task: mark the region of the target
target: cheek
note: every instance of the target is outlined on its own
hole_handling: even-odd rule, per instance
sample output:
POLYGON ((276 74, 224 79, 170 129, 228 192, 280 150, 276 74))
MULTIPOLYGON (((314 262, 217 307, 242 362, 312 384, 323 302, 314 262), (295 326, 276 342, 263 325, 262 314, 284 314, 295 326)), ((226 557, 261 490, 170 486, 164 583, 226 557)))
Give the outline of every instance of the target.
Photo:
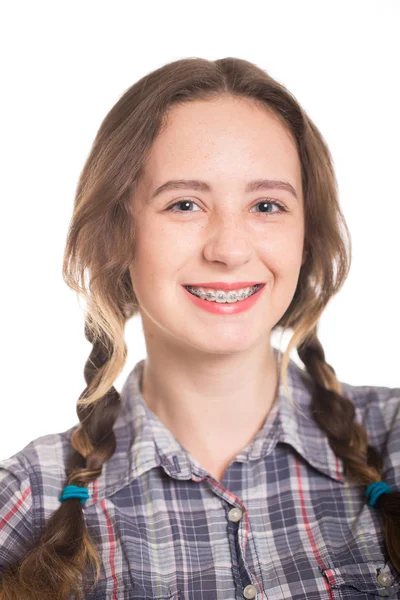
POLYGON ((300 273, 302 257, 302 237, 300 231, 291 231, 292 235, 278 236, 274 237, 263 250, 263 261, 267 268, 272 280, 272 290, 269 299, 269 303, 272 318, 277 322, 283 315, 292 302, 297 286, 300 273))
POLYGON ((272 273, 277 276, 289 276, 296 273, 301 268, 303 246, 302 237, 297 231, 290 234, 286 234, 281 236, 275 236, 271 238, 263 245, 262 252, 264 262, 268 266, 272 273))
POLYGON ((191 256, 197 252, 199 248, 199 234, 198 229, 191 227, 189 223, 167 223, 161 219, 155 217, 150 226, 149 224, 141 230, 138 245, 141 249, 141 253, 147 255, 149 262, 153 262, 158 271, 169 270, 174 267, 185 261, 188 256, 191 256))
POLYGON ((139 285, 143 288, 151 287, 153 291, 166 279, 170 279, 170 274, 175 273, 180 266, 191 251, 190 240, 182 240, 182 236, 172 235, 171 230, 164 227, 143 227, 137 232, 135 247, 135 265, 136 279, 139 285))

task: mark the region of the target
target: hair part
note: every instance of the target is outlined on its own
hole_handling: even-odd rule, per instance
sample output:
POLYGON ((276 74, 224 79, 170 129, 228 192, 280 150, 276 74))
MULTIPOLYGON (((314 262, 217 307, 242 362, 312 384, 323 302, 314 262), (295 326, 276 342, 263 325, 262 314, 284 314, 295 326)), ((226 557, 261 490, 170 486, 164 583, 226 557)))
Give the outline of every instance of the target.
MULTIPOLYGON (((320 316, 331 298, 340 290, 349 272, 351 260, 351 238, 338 201, 338 192, 331 154, 321 133, 290 92, 258 66, 242 59, 228 57, 213 61, 200 58, 186 58, 169 63, 144 76, 128 89, 111 109, 101 124, 79 179, 63 260, 63 277, 68 286, 86 301, 85 320, 85 335, 93 347, 84 369, 86 388, 77 401, 77 414, 80 421, 72 436, 65 483, 86 486, 102 474, 102 465, 114 454, 116 443, 113 427, 121 408, 121 397, 113 385, 125 364, 127 353, 124 332, 126 321, 139 312, 139 305, 132 286, 129 269, 135 258, 135 223, 132 213, 132 197, 143 173, 152 143, 166 125, 169 112, 175 105, 196 100, 212 100, 226 95, 258 103, 278 119, 291 135, 296 145, 301 165, 305 221, 305 259, 291 304, 274 328, 293 329, 293 334, 281 362, 280 375, 288 395, 287 372, 291 352, 295 348, 313 382, 312 413, 317 424, 325 432, 334 453, 343 460, 346 477, 362 487, 382 478, 382 459, 376 449, 369 445, 365 428, 355 421, 354 405, 343 393, 334 370, 326 361, 317 333, 320 316)), ((21 561, 4 571, 0 585, 0 600, 65 600, 74 592, 80 600, 88 590, 86 582, 99 579, 101 562, 98 550, 86 527, 80 499, 72 498, 62 502, 46 524, 40 538, 21 561)), ((400 492, 380 495, 376 503, 382 514, 386 547, 394 568, 400 572, 400 492)))

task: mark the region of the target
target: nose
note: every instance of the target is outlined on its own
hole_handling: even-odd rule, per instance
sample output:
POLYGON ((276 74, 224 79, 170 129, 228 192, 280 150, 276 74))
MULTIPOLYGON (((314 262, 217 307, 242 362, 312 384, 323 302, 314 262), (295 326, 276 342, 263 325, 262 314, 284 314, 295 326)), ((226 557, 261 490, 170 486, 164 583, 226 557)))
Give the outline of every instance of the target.
POLYGON ((231 268, 249 261, 254 251, 252 245, 250 232, 246 230, 232 218, 225 218, 212 228, 212 230, 208 236, 204 248, 204 255, 207 260, 211 262, 222 262, 231 268))

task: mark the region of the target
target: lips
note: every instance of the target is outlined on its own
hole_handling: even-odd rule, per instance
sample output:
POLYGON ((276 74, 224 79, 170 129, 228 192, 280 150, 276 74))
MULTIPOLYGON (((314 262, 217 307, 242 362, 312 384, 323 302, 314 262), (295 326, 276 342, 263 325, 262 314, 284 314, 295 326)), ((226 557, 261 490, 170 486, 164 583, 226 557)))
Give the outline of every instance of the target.
MULTIPOLYGON (((259 300, 267 287, 266 283, 256 286, 260 289, 243 300, 235 302, 225 302, 221 303, 217 302, 209 301, 205 298, 203 299, 197 295, 189 292, 185 285, 183 287, 183 291, 187 298, 197 307, 211 314, 231 316, 246 312, 252 308, 259 300)), ((222 282, 213 282, 213 285, 219 284, 222 282)), ((243 281, 239 283, 243 286, 243 281)))

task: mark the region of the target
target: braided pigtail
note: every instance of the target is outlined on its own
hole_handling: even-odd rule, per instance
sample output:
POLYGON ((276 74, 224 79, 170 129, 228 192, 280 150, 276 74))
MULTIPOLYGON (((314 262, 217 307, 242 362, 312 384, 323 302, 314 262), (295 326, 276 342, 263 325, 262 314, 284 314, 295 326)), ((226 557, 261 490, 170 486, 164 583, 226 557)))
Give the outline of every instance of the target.
MULTIPOLYGON (((311 406, 314 419, 321 429, 327 434, 330 446, 335 454, 343 460, 346 477, 360 485, 365 486, 382 480, 383 459, 376 449, 368 443, 367 433, 362 424, 355 422, 355 408, 351 400, 342 395, 340 382, 336 378, 334 369, 326 362, 323 348, 314 329, 313 335, 298 347, 298 354, 315 384, 311 406)), ((385 542, 390 559, 396 570, 400 572, 400 490, 390 493, 383 493, 376 499, 376 505, 380 510, 383 518, 385 542)))
MULTIPOLYGON (((83 512, 83 506, 78 498, 69 498, 63 501, 49 519, 38 543, 18 565, 14 565, 3 573, 0 590, 0 600, 62 600, 70 598, 70 593, 76 593, 75 598, 81 600, 86 597, 88 584, 94 576, 94 585, 98 581, 100 574, 100 561, 97 549, 86 527, 83 512), (85 573, 85 581, 83 586, 82 578, 85 573)), ((116 443, 113 426, 120 411, 121 403, 120 395, 114 387, 93 403, 82 402, 88 390, 93 390, 98 386, 105 368, 110 358, 110 351, 100 338, 92 339, 92 331, 86 323, 85 332, 86 338, 94 344, 84 370, 87 387, 78 400, 77 411, 80 423, 71 437, 71 450, 68 460, 66 471, 67 478, 65 484, 85 487, 101 475, 103 464, 114 454, 116 443)))

